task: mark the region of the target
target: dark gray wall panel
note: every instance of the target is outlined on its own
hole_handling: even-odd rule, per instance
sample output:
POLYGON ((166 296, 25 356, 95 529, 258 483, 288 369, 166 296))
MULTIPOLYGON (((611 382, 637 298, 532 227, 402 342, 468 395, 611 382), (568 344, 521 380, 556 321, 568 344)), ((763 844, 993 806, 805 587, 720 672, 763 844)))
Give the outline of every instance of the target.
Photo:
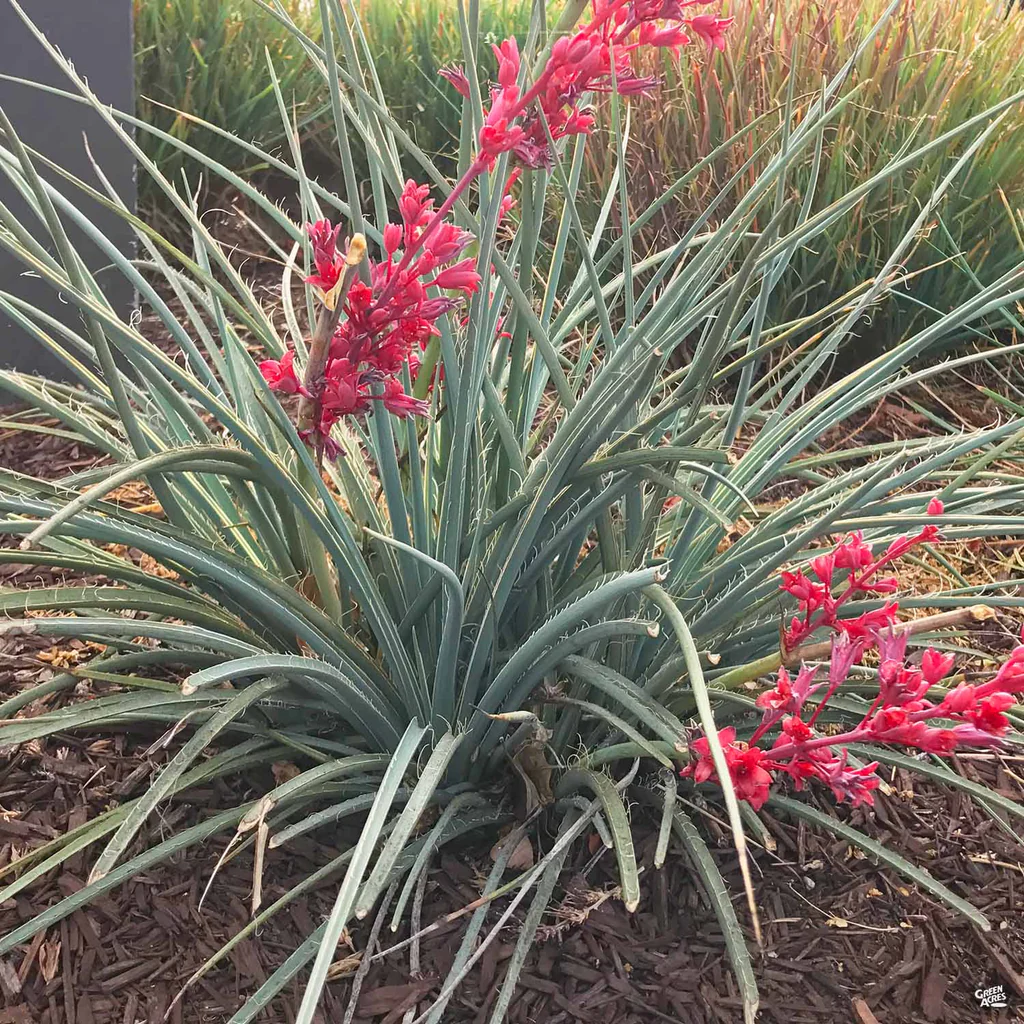
MULTIPOLYGON (((22 5, 51 42, 67 56, 101 99, 119 110, 133 110, 132 0, 21 0, 22 5)), ((82 136, 87 136, 90 153, 130 206, 135 206, 134 164, 127 149, 94 112, 81 105, 17 84, 0 80, 0 102, 22 140, 99 188, 82 136)), ((69 89, 73 86, 29 32, 7 0, 0 0, 0 72, 69 89)), ((16 294, 76 327, 81 323, 76 309, 62 302, 44 282, 25 276, 22 264, 0 249, 0 289, 16 294)), ((37 345, 0 313, 0 365, 26 370, 60 374, 59 364, 41 354, 37 345)), ((122 251, 131 252, 132 237, 122 221, 69 186, 60 186, 122 251)), ((108 297, 118 311, 127 316, 136 298, 122 275, 108 270, 98 275, 108 297)), ((0 174, 0 198, 37 236, 41 232, 6 178, 0 174)), ((107 264, 96 249, 83 245, 83 254, 93 268, 107 264)), ((82 238, 71 234, 76 245, 82 238)))

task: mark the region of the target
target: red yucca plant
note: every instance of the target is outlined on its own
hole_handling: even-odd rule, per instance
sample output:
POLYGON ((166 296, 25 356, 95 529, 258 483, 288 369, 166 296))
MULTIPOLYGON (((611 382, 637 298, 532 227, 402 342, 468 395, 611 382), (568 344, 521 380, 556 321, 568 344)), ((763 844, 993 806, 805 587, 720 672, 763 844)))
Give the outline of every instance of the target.
MULTIPOLYGON (((139 259, 126 257, 88 221, 94 190, 79 181, 52 188, 2 112, 0 162, 48 246, 0 206, 0 245, 81 312, 81 327, 67 330, 20 297, 0 292, 0 311, 66 366, 71 385, 0 371, 0 385, 109 459, 102 467, 49 481, 0 470, 0 533, 18 539, 0 558, 106 578, 107 584, 0 591, 6 636, 85 637, 102 651, 90 665, 25 690, 0 705, 0 743, 37 751, 70 731, 160 730, 174 750, 144 791, 1 868, 3 904, 76 855, 90 858, 89 883, 0 936, 3 956, 132 876, 219 836, 232 857, 253 848, 252 918, 188 980, 178 1000, 237 945, 313 886, 330 886, 334 907, 232 1015, 233 1024, 251 1021, 303 971, 299 1024, 312 1024, 344 932, 372 914, 400 930, 437 853, 473 839, 496 856, 451 965, 414 1020, 440 1023, 458 986, 515 916, 519 929, 489 1020, 503 1020, 544 912, 559 891, 568 857, 596 829, 612 846, 627 911, 642 901, 633 825, 650 805, 661 818, 652 867, 685 855, 722 927, 748 1022, 759 1002, 747 938, 724 882, 681 796, 714 777, 746 883, 750 932, 759 939, 744 837, 757 805, 842 835, 984 929, 988 918, 920 868, 843 820, 778 790, 816 780, 852 802, 870 801, 876 760, 928 775, 929 765, 899 753, 1017 742, 1020 652, 988 682, 943 692, 947 655, 909 652, 919 640, 942 652, 942 631, 967 622, 975 605, 1013 604, 1004 585, 958 586, 901 603, 947 610, 900 624, 888 563, 937 539, 1024 532, 1024 482, 1001 466, 1023 436, 1016 416, 967 432, 938 421, 932 434, 897 445, 863 445, 852 458, 818 451, 817 440, 850 417, 939 372, 933 356, 1024 298, 1022 261, 870 362, 821 382, 870 309, 907 281, 904 264, 951 190, 1023 97, 1016 94, 901 152, 858 186, 816 207, 817 171, 795 201, 791 189, 807 159, 820 171, 834 118, 851 104, 846 81, 889 29, 882 21, 802 107, 790 102, 758 175, 719 189, 696 218, 683 217, 684 196, 760 129, 751 123, 696 162, 648 205, 636 206, 624 107, 640 111, 654 85, 644 53, 696 44, 720 61, 728 17, 674 0, 573 0, 553 26, 537 8, 522 40, 507 39, 478 67, 479 9, 459 7, 465 61, 444 71, 463 112, 457 173, 449 181, 392 115, 362 27, 340 0, 321 0, 315 38, 275 6, 261 8, 291 33, 323 84, 342 170, 340 195, 311 176, 273 63, 267 75, 290 147, 287 160, 218 128, 213 134, 296 183, 296 219, 213 156, 130 114, 109 110, 36 31, 76 92, 132 150, 192 242, 188 253, 132 215, 112 190, 105 201, 137 232, 139 259), (882 267, 844 300, 782 324, 768 316, 797 260, 870 195, 955 143, 965 147, 887 251, 882 267), (240 192, 282 281, 268 310, 196 205, 148 156, 134 133, 152 134, 240 192), (326 837, 324 863, 266 907, 260 882, 281 848, 310 833, 326 837), (616 178, 588 227, 576 202, 589 149, 615 152, 616 178), (126 276, 170 340, 170 354, 105 299, 109 274, 126 276), (510 762, 529 747, 550 779, 518 818, 510 762), (233 777, 259 787, 254 797, 210 810, 189 799, 194 788, 233 777), (130 481, 146 482, 162 515, 127 509, 113 498, 130 481), (513 851, 542 834, 537 862, 506 882, 513 851), (674 219, 679 235, 663 248, 640 245, 648 225, 674 219), (110 266, 95 275, 70 239, 84 235, 110 266), (779 572, 797 619, 780 631, 779 572), (116 553, 136 549, 167 571, 147 572, 116 553), (167 801, 182 807, 174 829, 153 827, 167 801), (781 505, 766 499, 783 482, 794 496, 781 505), (369 164, 361 178, 352 148, 357 139, 369 164), (600 128, 593 101, 604 100, 610 124, 600 128), (765 680, 760 706, 742 688, 765 680), (46 695, 41 714, 17 714, 46 695), (299 770, 274 779, 282 758, 299 770)), ((951 772, 941 777, 983 806, 1021 817, 1019 806, 951 772)))

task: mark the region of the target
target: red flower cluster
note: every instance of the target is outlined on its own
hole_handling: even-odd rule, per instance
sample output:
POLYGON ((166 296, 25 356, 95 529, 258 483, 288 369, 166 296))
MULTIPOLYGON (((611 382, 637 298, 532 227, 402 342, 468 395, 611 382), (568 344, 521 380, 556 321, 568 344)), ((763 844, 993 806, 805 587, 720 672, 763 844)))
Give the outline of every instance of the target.
MULTIPOLYGON (((806 703, 825 683, 814 683, 818 670, 802 666, 793 680, 785 668, 780 668, 775 687, 757 697, 763 718, 747 742, 737 740, 734 727, 721 730, 719 736, 736 795, 758 809, 764 804, 778 772, 791 776, 798 791, 811 777, 829 786, 838 801, 848 800, 853 806, 873 803, 873 791, 878 787, 877 762, 851 768, 847 746, 860 741, 893 744, 944 756, 961 747, 998 747, 1010 724, 1006 711, 1024 691, 1024 644, 1016 648, 990 681, 979 684, 961 683, 936 703, 926 696, 953 668, 954 656, 928 648, 915 665, 907 661, 908 632, 894 626, 896 605, 892 602, 892 618, 880 625, 863 625, 851 630, 833 615, 820 621, 834 630, 827 688, 810 716, 806 715, 806 703), (878 694, 857 727, 836 735, 820 735, 813 726, 830 698, 846 679, 853 664, 872 648, 878 650, 878 694), (777 724, 780 730, 770 748, 758 744, 777 724)), ((876 560, 859 534, 846 539, 831 553, 814 560, 812 568, 828 595, 831 567, 848 568, 851 580, 863 581, 856 589, 877 591, 878 581, 869 587, 867 577, 917 543, 938 538, 936 528, 927 526, 921 534, 896 541, 876 560)), ((718 779, 706 736, 691 743, 694 759, 680 774, 699 782, 718 779)), ((813 605, 808 613, 825 608, 826 599, 817 583, 808 588, 800 584, 801 602, 813 605)), ((802 574, 787 574, 782 587, 792 592, 795 578, 806 579, 802 574)), ((937 515, 942 508, 934 501, 928 511, 937 515)))
MULTIPOLYGON (((355 279, 344 298, 344 317, 331 339, 324 378, 305 388, 294 371, 294 353, 289 352, 281 359, 261 362, 260 372, 273 390, 287 394, 298 393, 318 401, 318 421, 306 439, 319 445, 332 457, 338 452, 330 437, 331 428, 344 416, 366 413, 376 400, 397 416, 427 413, 429 405, 405 393, 399 374, 407 364, 414 379, 419 365, 419 353, 437 330, 436 321, 459 304, 454 299, 429 290, 456 291, 468 296, 477 289, 480 279, 473 258, 458 259, 473 240, 473 235, 448 222, 436 222, 428 187, 409 180, 398 202, 402 224, 388 224, 382 233, 386 260, 369 264, 369 283, 355 279), (397 251, 404 250, 407 257, 396 263, 397 251)), ((326 220, 308 226, 317 272, 306 280, 322 292, 326 303, 345 272, 345 255, 336 248, 340 227, 333 227, 326 220)))
MULTIPOLYGON (((880 577, 877 573, 915 546, 936 541, 939 537, 939 527, 929 524, 914 536, 896 538, 881 555, 876 557, 860 531, 854 531, 833 550, 809 561, 814 580, 801 570, 782 573, 781 588, 797 599, 801 615, 794 617, 783 637, 784 651, 791 651, 821 627, 842 631, 855 640, 866 640, 882 628, 895 623, 898 606, 895 601, 886 602, 883 607, 849 619, 839 619, 839 611, 847 601, 856 596, 888 594, 894 593, 899 585, 893 576, 880 577), (846 573, 846 588, 837 596, 832 595, 837 570, 846 573)), ((928 515, 940 515, 943 511, 943 503, 933 498, 927 506, 928 515)))
MULTIPOLYGON (((686 9, 711 0, 593 0, 593 18, 574 34, 557 38, 546 64, 536 81, 525 93, 519 89, 521 62, 516 40, 511 38, 493 47, 498 63, 498 84, 492 88, 479 139, 479 162, 490 168, 501 153, 511 151, 523 165, 534 168, 551 165, 548 131, 554 140, 577 134, 588 134, 594 128, 594 118, 579 106, 585 93, 617 91, 622 95, 645 94, 657 84, 657 78, 638 76, 634 70, 634 57, 642 48, 667 48, 674 52, 691 41, 687 28, 714 48, 724 49, 724 32, 734 19, 704 14, 688 17, 686 9)), ((446 67, 439 72, 464 96, 469 97, 469 83, 461 69, 446 67)))
POLYGON ((306 229, 311 243, 316 273, 305 278, 305 282, 317 288, 324 294, 330 293, 338 283, 344 271, 344 253, 338 251, 337 243, 342 225, 332 226, 329 220, 323 219, 308 225, 306 229))

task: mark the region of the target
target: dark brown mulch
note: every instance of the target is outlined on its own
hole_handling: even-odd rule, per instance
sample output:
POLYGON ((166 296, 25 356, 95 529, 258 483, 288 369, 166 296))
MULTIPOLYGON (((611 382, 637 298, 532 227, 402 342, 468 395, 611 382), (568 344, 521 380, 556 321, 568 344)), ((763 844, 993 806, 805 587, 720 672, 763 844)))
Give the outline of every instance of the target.
MULTIPOLYGON (((70 440, 65 437, 12 428, 0 428, 0 466, 40 479, 53 480, 66 475, 86 471, 107 461, 90 447, 70 440)), ((25 414, 16 407, 0 408, 0 419, 20 415, 32 423, 49 428, 63 428, 55 419, 25 414)))
MULTIPOLYGON (((755 851, 756 897, 764 930, 763 951, 756 959, 764 1022, 783 1024, 1024 1020, 1019 1011, 980 1011, 972 995, 976 988, 1000 982, 1024 1008, 1024 922, 1020 846, 965 797, 896 771, 873 813, 856 812, 853 823, 918 863, 990 916, 995 930, 985 936, 887 870, 879 870, 844 841, 833 841, 769 814, 766 818, 777 848, 755 851)), ((705 904, 682 852, 674 851, 663 871, 652 870, 653 832, 641 825, 638 855, 645 866, 642 906, 630 916, 615 895, 616 870, 610 854, 593 859, 585 844, 567 873, 567 890, 547 916, 529 957, 510 1020, 517 1023, 591 1021, 620 1024, 734 1022, 742 1018, 718 923, 705 904)), ((8 959, 0 971, 1 1021, 78 1024, 161 1020, 187 977, 249 920, 253 857, 249 849, 222 867, 201 909, 198 902, 227 840, 221 838, 142 874, 80 910, 8 959)), ((59 736, 20 747, 0 771, 0 866, 142 790, 169 755, 149 737, 128 733, 100 738, 59 736)), ((171 1009, 170 1020, 203 1023, 225 1020, 329 911, 336 880, 301 897, 238 947, 171 1009)), ((354 1020, 396 1024, 413 1005, 423 1011, 437 993, 462 936, 455 922, 423 940, 416 973, 411 971, 407 949, 374 962, 365 980, 354 1020)), ((421 919, 425 925, 477 899, 488 863, 485 849, 470 847, 444 855, 426 889, 421 919)), ((162 808, 144 841, 151 843, 221 807, 252 797, 272 785, 269 772, 212 786, 162 808)), ((444 1015, 446 1023, 486 1022, 516 938, 511 927, 487 951, 444 1015)), ((47 648, 37 637, 7 638, 0 655, 0 693, 8 695, 90 652, 47 648)), ((80 854, 0 908, 0 931, 5 932, 84 885, 92 854, 80 854)), ((279 897, 338 850, 339 836, 327 830, 314 841, 270 853, 264 879, 264 905, 279 897)), ((1020 758, 961 757, 957 770, 1016 800, 1024 797, 1020 758)), ((712 809, 693 807, 711 837, 713 854, 732 888, 740 921, 747 921, 730 841, 712 809)), ((351 983, 343 977, 328 988, 323 1021, 342 1020, 351 983)), ((261 1020, 292 1021, 302 992, 295 982, 261 1020)), ((354 933, 353 949, 365 949, 366 929, 354 933)), ((385 947, 403 937, 383 929, 385 947)))

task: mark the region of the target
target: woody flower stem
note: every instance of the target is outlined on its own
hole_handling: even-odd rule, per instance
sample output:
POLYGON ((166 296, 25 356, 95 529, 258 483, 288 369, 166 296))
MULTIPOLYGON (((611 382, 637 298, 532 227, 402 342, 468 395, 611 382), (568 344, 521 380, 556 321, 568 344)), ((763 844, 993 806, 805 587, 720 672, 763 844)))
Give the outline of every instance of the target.
MULTIPOLYGON (((303 381, 304 394, 300 401, 297 420, 297 425, 300 432, 313 430, 319 421, 324 378, 332 339, 339 322, 346 296, 358 272, 358 268, 366 254, 366 240, 362 234, 355 234, 350 242, 345 257, 346 269, 337 287, 327 296, 319 313, 310 345, 308 359, 303 381)), ((318 443, 317 450, 318 462, 322 461, 323 445, 318 443)))
MULTIPOLYGON (((713 680, 716 688, 734 690, 761 677, 774 674, 782 667, 793 668, 804 662, 823 660, 830 655, 832 641, 828 640, 795 648, 784 655, 781 650, 730 670, 713 680)), ((898 631, 912 635, 988 621, 995 617, 995 611, 988 605, 977 604, 971 606, 907 621, 898 625, 898 631)))
MULTIPOLYGON (((346 270, 336 287, 324 297, 311 340, 297 419, 298 432, 310 431, 316 439, 316 453, 318 470, 322 468, 323 440, 314 429, 319 422, 324 380, 332 340, 348 293, 366 253, 366 243, 363 234, 355 234, 350 242, 345 257, 346 270)), ((301 530, 309 566, 315 580, 320 606, 336 621, 341 621, 344 608, 338 589, 337 577, 323 545, 304 523, 301 530)), ((303 465, 299 466, 299 479, 312 497, 316 494, 313 478, 303 465)))

